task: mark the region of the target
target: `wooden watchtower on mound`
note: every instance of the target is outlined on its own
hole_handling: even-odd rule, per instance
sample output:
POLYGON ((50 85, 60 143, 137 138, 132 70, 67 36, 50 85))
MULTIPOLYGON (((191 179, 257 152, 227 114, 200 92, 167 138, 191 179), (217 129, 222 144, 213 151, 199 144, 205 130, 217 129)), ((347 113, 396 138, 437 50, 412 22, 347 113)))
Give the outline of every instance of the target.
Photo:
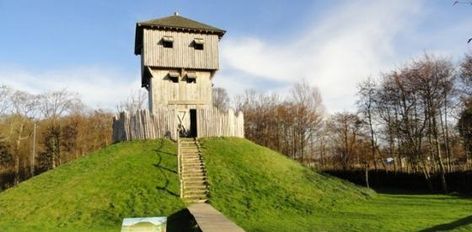
POLYGON ((231 109, 227 112, 221 112, 213 107, 212 96, 212 80, 219 67, 219 40, 226 34, 224 30, 183 17, 176 13, 172 16, 139 22, 136 24, 135 47, 134 51, 135 55, 140 55, 141 61, 141 85, 148 90, 149 100, 149 112, 138 112, 137 118, 151 117, 151 121, 142 119, 135 119, 136 122, 129 121, 133 116, 127 121, 126 114, 120 115, 120 119, 115 119, 114 129, 122 127, 126 130, 122 133, 117 129, 114 133, 114 140, 128 140, 132 137, 139 138, 154 138, 168 136, 175 138, 179 130, 181 136, 197 137, 214 136, 231 136, 244 137, 242 112, 235 115, 231 109), (154 132, 148 130, 153 127, 154 132), (130 125, 134 123, 139 126, 130 125))

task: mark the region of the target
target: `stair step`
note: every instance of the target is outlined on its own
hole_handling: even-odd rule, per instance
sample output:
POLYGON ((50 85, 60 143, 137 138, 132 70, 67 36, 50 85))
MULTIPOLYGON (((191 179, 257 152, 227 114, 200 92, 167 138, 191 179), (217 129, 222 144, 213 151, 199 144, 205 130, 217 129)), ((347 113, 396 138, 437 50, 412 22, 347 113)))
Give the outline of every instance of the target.
POLYGON ((182 172, 181 172, 183 177, 198 176, 206 176, 206 172, 205 174, 204 170, 182 170, 182 172))
POLYGON ((195 162, 203 163, 203 160, 201 159, 194 158, 192 159, 185 159, 181 160, 183 164, 184 163, 197 163, 195 162))
POLYGON ((206 170, 204 166, 196 166, 198 165, 191 166, 187 166, 183 165, 181 169, 183 172, 186 171, 200 171, 205 172, 206 170))
POLYGON ((198 200, 193 200, 190 202, 195 203, 204 203, 208 202, 208 199, 200 199, 198 200))
POLYGON ((208 187, 207 183, 203 181, 197 182, 184 181, 183 184, 184 187, 189 188, 194 187, 198 188, 203 187, 207 188, 208 187))
POLYGON ((180 149, 180 151, 182 155, 191 154, 200 154, 200 150, 196 149, 192 149, 194 148, 190 149, 180 149))
POLYGON ((207 176, 205 174, 201 173, 199 174, 189 174, 185 175, 182 177, 183 181, 192 180, 198 179, 205 180, 207 179, 207 176))
POLYGON ((206 195, 203 195, 199 196, 186 196, 182 197, 185 199, 183 200, 191 201, 204 200, 208 200, 208 197, 206 195))
POLYGON ((206 180, 184 180, 184 186, 204 185, 207 186, 208 184, 206 180))
POLYGON ((180 155, 181 153, 180 157, 184 158, 191 157, 199 157, 203 155, 199 153, 182 153, 181 151, 180 155))
POLYGON ((204 168, 204 164, 200 163, 190 163, 192 164, 187 163, 183 163, 182 165, 182 169, 200 168, 204 168))
POLYGON ((194 153, 185 153, 187 154, 182 154, 181 157, 184 158, 199 158, 203 155, 195 153, 194 153))
POLYGON ((200 186, 185 186, 184 184, 184 192, 195 191, 208 191, 208 189, 206 185, 200 186))
POLYGON ((201 162, 194 162, 190 163, 184 162, 182 164, 183 167, 194 167, 198 166, 202 167, 205 165, 201 162))
POLYGON ((207 190, 186 190, 188 191, 184 191, 183 194, 184 197, 207 197, 207 195, 209 191, 207 190))
POLYGON ((182 157, 181 161, 195 161, 199 160, 197 161, 201 161, 204 160, 200 157, 202 156, 194 155, 196 156, 191 155, 193 156, 183 157, 182 157))
POLYGON ((202 168, 204 167, 203 163, 182 163, 182 168, 198 168, 196 167, 202 168))
POLYGON ((203 163, 203 160, 199 159, 186 159, 182 160, 182 163, 188 164, 195 163, 203 163))
POLYGON ((200 171, 201 172, 182 172, 182 176, 185 180, 185 177, 206 177, 206 174, 205 173, 200 171))
POLYGON ((196 173, 200 174, 200 173, 204 175, 206 170, 202 168, 186 168, 188 169, 182 168, 182 170, 181 170, 183 175, 188 174, 198 174, 196 173))
POLYGON ((193 155, 182 156, 182 160, 201 160, 201 156, 199 155, 195 155, 191 154, 193 155))
POLYGON ((196 155, 200 156, 201 154, 200 152, 196 150, 194 151, 187 150, 183 150, 183 152, 181 149, 180 153, 182 157, 190 156, 194 156, 196 155))
POLYGON ((207 171, 202 167, 201 167, 195 166, 197 167, 182 168, 182 174, 195 173, 204 173, 207 171))
POLYGON ((192 169, 205 170, 205 168, 203 164, 200 164, 196 165, 182 165, 182 170, 190 170, 192 169))
POLYGON ((189 176, 185 177, 185 175, 182 179, 185 181, 205 181, 205 183, 207 179, 206 175, 201 175, 203 176, 189 176))
POLYGON ((204 173, 207 171, 202 167, 196 167, 184 168, 184 166, 181 170, 183 175, 193 173, 191 174, 198 173, 204 173))
POLYGON ((185 191, 184 190, 184 195, 189 194, 206 194, 208 191, 208 189, 204 188, 206 189, 192 189, 185 191))
POLYGON ((205 167, 203 166, 182 166, 182 169, 180 170, 185 171, 206 171, 205 167))
POLYGON ((182 159, 186 160, 184 159, 200 159, 201 157, 200 155, 196 154, 185 154, 187 155, 183 155, 182 158, 182 159))
POLYGON ((204 195, 189 195, 182 197, 186 200, 192 201, 195 200, 208 200, 208 196, 206 194, 204 195))
POLYGON ((206 169, 205 168, 203 164, 194 164, 190 165, 182 165, 182 170, 197 169, 202 170, 206 169))
POLYGON ((193 168, 204 169, 204 165, 200 163, 201 164, 187 164, 189 165, 184 164, 182 165, 182 169, 191 169, 193 168))

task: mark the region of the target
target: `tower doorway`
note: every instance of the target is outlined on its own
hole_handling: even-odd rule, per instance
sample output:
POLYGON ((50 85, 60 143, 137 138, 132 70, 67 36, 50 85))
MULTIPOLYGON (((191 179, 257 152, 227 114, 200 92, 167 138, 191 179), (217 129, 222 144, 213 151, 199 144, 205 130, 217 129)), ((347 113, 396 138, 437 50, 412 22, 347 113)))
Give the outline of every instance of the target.
POLYGON ((192 137, 197 137, 197 113, 196 109, 190 109, 190 131, 189 136, 192 137))

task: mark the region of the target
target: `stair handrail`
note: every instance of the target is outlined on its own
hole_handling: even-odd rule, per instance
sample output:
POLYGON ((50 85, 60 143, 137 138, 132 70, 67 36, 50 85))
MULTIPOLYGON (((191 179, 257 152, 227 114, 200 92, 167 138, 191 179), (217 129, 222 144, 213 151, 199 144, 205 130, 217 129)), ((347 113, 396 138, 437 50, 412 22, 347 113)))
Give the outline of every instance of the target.
POLYGON ((180 198, 183 198, 183 186, 182 169, 182 160, 181 162, 182 157, 181 152, 180 132, 178 129, 177 138, 177 146, 178 170, 179 179, 180 187, 180 198))

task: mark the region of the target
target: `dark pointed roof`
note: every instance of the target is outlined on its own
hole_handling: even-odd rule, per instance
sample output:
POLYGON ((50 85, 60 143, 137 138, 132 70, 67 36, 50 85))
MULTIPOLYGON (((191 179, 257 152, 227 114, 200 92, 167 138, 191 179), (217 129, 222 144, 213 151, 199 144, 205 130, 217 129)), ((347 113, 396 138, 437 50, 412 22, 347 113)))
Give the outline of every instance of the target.
POLYGON ((176 14, 175 15, 167 17, 155 19, 139 22, 136 24, 135 51, 136 56, 141 53, 143 28, 151 28, 163 30, 192 32, 196 33, 215 34, 221 38, 225 33, 225 31, 221 29, 202 23, 180 16, 176 14))

